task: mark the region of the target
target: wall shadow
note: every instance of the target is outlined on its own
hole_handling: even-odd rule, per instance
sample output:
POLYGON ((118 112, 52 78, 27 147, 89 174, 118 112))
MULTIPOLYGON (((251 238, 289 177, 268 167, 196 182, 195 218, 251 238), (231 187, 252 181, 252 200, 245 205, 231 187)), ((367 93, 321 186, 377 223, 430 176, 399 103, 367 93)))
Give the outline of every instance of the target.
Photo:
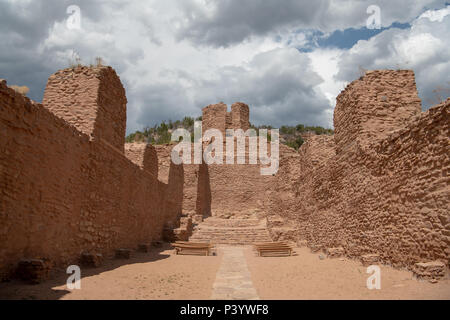
POLYGON ((209 170, 208 165, 204 162, 199 165, 198 178, 197 189, 196 212, 197 215, 201 215, 205 218, 212 216, 211 209, 211 202, 212 202, 210 181, 209 170))
MULTIPOLYGON (((60 299, 71 292, 70 290, 57 288, 62 286, 66 287, 66 281, 69 276, 64 269, 53 269, 47 281, 37 284, 30 284, 24 281, 17 279, 13 279, 7 282, 0 283, 0 300, 56 300, 60 299)), ((96 268, 80 266, 81 270, 81 284, 84 278, 101 274, 118 268, 122 266, 136 264, 147 263, 169 258, 169 254, 163 252, 171 249, 170 244, 164 242, 160 248, 153 248, 149 253, 144 253, 133 251, 130 259, 116 259, 112 257, 106 258, 102 266, 96 268)))

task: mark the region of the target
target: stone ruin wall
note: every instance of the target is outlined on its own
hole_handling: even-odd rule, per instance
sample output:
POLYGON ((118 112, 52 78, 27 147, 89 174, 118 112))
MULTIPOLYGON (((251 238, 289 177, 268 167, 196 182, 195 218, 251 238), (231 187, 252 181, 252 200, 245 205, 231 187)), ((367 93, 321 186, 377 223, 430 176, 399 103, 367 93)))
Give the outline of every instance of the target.
MULTIPOLYGON (((244 132, 250 128, 249 117, 249 107, 245 103, 237 102, 231 106, 231 112, 227 112, 227 105, 222 103, 208 106, 203 108, 202 123, 202 127, 203 133, 210 128, 214 128, 218 129, 222 132, 224 140, 223 149, 224 155, 223 164, 213 164, 205 166, 208 171, 211 202, 211 215, 217 217, 232 218, 261 217, 265 215, 264 208, 268 198, 270 195, 268 189, 272 176, 262 176, 260 173, 260 164, 249 164, 249 155, 248 157, 249 146, 248 137, 246 140, 246 149, 245 164, 237 164, 237 143, 236 139, 234 140, 235 156, 233 164, 226 164, 225 156, 226 150, 226 140, 225 129, 242 129, 244 132)), ((270 152, 270 145, 268 149, 270 152)))
MULTIPOLYGON (((2 272, 9 271, 20 258, 47 258, 59 265, 73 263, 84 250, 109 254, 116 248, 131 247, 160 238, 164 225, 171 222, 176 228, 181 213, 211 215, 234 218, 266 216, 274 239, 303 239, 313 250, 342 246, 349 257, 357 257, 369 253, 379 254, 383 262, 401 266, 410 266, 416 262, 440 259, 449 265, 450 220, 449 213, 449 100, 421 114, 413 73, 409 71, 374 71, 354 82, 338 97, 335 112, 335 136, 311 136, 298 151, 280 144, 280 167, 276 176, 260 176, 260 165, 191 165, 175 166, 170 160, 171 146, 150 146, 143 144, 124 144, 125 110, 126 98, 121 96, 123 88, 111 69, 90 70, 60 71, 50 78, 43 105, 31 101, 1 83, 0 129, 4 138, 0 142, 0 263, 2 272), (109 88, 115 98, 113 105, 102 98, 108 92, 100 88, 109 88), (89 108, 64 110, 65 107, 81 104, 89 108), (71 85, 85 94, 77 95, 71 85), (110 120, 117 124, 107 129, 110 120)), ((227 106, 221 103, 203 108, 203 133, 208 129, 249 128, 247 105, 236 103, 227 113, 227 106)))
POLYGON ((245 131, 250 128, 249 117, 249 107, 245 103, 239 102, 234 103, 231 107, 231 111, 227 113, 227 105, 221 102, 222 103, 206 106, 202 111, 202 129, 203 133, 210 129, 216 129, 220 130, 225 138, 226 129, 242 129, 245 131))
MULTIPOLYGON (((206 165, 202 159, 203 165, 193 164, 193 154, 194 146, 192 146, 191 164, 184 165, 183 213, 190 216, 195 215, 236 218, 242 218, 256 216, 264 216, 264 207, 269 196, 267 188, 269 187, 271 177, 261 176, 259 164, 255 165, 248 165, 248 138, 246 144, 246 164, 237 164, 236 151, 234 164, 226 164, 220 165, 216 164, 206 165)), ((225 140, 225 129, 241 129, 245 131, 250 127, 249 120, 249 109, 246 104, 238 102, 231 105, 231 112, 227 112, 227 105, 223 103, 208 106, 203 108, 202 121, 202 132, 212 128, 220 130, 224 138, 223 152, 226 153, 225 140)), ((166 172, 171 162, 170 159, 171 145, 157 147, 160 170, 166 172)), ((163 182, 166 175, 160 171, 160 178, 163 182)), ((235 151, 237 145, 235 140, 235 151)))
MULTIPOLYGON (((225 157, 226 148, 225 129, 241 129, 245 131, 250 128, 249 117, 249 106, 238 101, 231 106, 231 112, 227 112, 227 105, 223 103, 206 106, 202 111, 202 129, 203 135, 207 129, 217 129, 221 131, 224 139, 223 149, 224 155, 223 164, 206 165, 203 160, 203 165, 193 164, 193 155, 194 145, 191 146, 192 152, 191 158, 192 164, 184 164, 183 213, 190 216, 197 215, 230 218, 265 217, 265 209, 269 198, 274 195, 269 189, 273 177, 260 175, 260 164, 250 165, 248 158, 248 138, 246 142, 246 164, 237 164, 236 139, 234 144, 235 154, 234 164, 226 164, 225 157)), ((170 161, 171 146, 157 146, 160 168, 168 168, 170 161)), ((162 175, 159 179, 165 179, 162 175)))
POLYGON ((119 78, 111 67, 90 68, 86 67, 79 68, 65 69, 57 72, 49 77, 43 99, 43 105, 45 106, 56 115, 74 126, 80 131, 98 140, 102 139, 124 153, 126 126, 126 105, 127 101, 124 89, 119 78))
POLYGON ((181 212, 183 176, 182 168, 174 168, 167 183, 159 181, 155 147, 135 144, 123 145, 124 137, 120 137, 126 118, 124 90, 119 80, 111 68, 97 69, 78 68, 58 72, 50 78, 45 95, 44 104, 36 103, 8 88, 5 80, 0 82, 0 191, 0 275, 8 278, 20 259, 27 258, 48 259, 54 266, 65 266, 77 262, 81 252, 87 251, 110 256, 116 248, 135 248, 138 243, 148 243, 160 239, 165 221, 181 212), (115 103, 111 105, 106 90, 111 90, 115 103), (111 118, 117 121, 110 130, 105 130, 111 118), (71 74, 80 82, 60 77, 71 74), (76 110, 79 105, 85 108, 76 110), (56 79, 61 79, 59 86, 56 79), (89 121, 81 122, 86 117, 89 121))
POLYGON ((305 239, 313 250, 318 250, 342 246, 348 256, 357 258, 364 254, 378 254, 383 262, 399 267, 410 267, 417 262, 440 260, 449 266, 450 250, 450 194, 448 173, 450 166, 449 153, 449 115, 450 99, 422 113, 418 112, 417 97, 409 91, 402 91, 407 86, 415 94, 414 75, 409 71, 383 71, 373 72, 354 82, 338 97, 335 112, 335 132, 334 141, 330 138, 312 137, 300 148, 299 155, 285 164, 282 159, 275 188, 292 189, 292 196, 287 198, 287 207, 281 199, 274 198, 270 211, 285 221, 288 226, 295 226, 292 238, 305 239), (387 98, 395 97, 393 104, 410 118, 402 117, 382 100, 369 100, 374 98, 370 83, 375 84, 380 93, 391 92, 387 98), (294 174, 298 177, 295 182, 289 182, 287 168, 295 164, 294 174), (363 108, 367 109, 360 120, 357 116, 363 108), (390 112, 382 112, 383 107, 389 108, 390 112), (358 99, 347 99, 348 95, 358 99), (352 114, 354 108, 360 110, 352 114), (349 137, 357 143, 351 143, 349 137))
POLYGON ((413 70, 401 70, 394 72, 387 70, 378 70, 376 71, 368 71, 365 76, 351 83, 336 99, 337 110, 334 114, 335 140, 337 152, 350 148, 352 144, 357 143, 366 145, 386 137, 392 129, 404 127, 410 118, 421 113, 421 103, 417 92, 413 70))

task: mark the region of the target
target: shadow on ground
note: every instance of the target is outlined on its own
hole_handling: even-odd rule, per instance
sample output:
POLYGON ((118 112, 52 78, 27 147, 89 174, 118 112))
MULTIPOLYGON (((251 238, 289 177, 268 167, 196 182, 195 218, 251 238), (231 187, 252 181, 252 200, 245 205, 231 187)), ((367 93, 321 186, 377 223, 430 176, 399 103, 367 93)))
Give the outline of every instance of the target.
MULTIPOLYGON (((66 273, 66 269, 54 269, 49 276, 48 280, 38 284, 31 284, 18 279, 12 279, 7 282, 0 283, 0 300, 56 300, 60 299, 71 292, 67 290, 54 289, 66 284, 67 279, 70 275, 66 273)), ((92 268, 80 266, 81 270, 81 279, 103 273, 127 265, 152 262, 169 258, 170 254, 162 254, 162 252, 172 249, 169 243, 165 243, 159 248, 153 248, 149 253, 144 253, 133 251, 130 259, 117 259, 110 257, 105 258, 103 265, 97 268, 92 268)))

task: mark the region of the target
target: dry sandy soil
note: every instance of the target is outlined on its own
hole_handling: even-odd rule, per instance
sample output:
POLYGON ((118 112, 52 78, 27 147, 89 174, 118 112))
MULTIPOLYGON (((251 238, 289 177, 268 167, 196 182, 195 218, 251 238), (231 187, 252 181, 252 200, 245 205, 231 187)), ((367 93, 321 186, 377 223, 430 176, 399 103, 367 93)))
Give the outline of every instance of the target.
POLYGON ((256 288, 261 299, 391 299, 450 299, 450 279, 444 279, 435 284, 425 281, 420 281, 413 279, 412 272, 394 269, 390 267, 381 265, 381 290, 367 289, 366 280, 371 275, 366 273, 366 268, 360 262, 344 258, 327 259, 319 260, 319 253, 311 253, 308 248, 296 248, 297 255, 289 257, 257 257, 249 247, 246 251, 247 264, 251 274, 254 287, 256 288))
MULTIPOLYGON (((81 290, 67 290, 65 283, 67 276, 63 272, 52 276, 52 280, 36 285, 30 285, 17 281, 0 284, 0 299, 189 299, 193 300, 210 299, 213 292, 213 285, 223 257, 222 248, 218 249, 218 256, 176 256, 168 247, 148 253, 135 253, 130 260, 107 260, 102 268, 94 269, 82 269, 81 290)), ((370 276, 359 262, 347 259, 319 259, 319 254, 310 252, 308 248, 296 248, 297 255, 290 257, 257 257, 250 247, 246 247, 243 253, 251 275, 251 279, 260 299, 450 299, 450 279, 445 279, 436 284, 413 279, 411 271, 397 270, 387 266, 381 266, 381 290, 367 290, 366 279, 370 276)))
POLYGON ((65 283, 68 275, 62 274, 51 277, 55 279, 36 285, 31 285, 16 281, 8 283, 0 283, 0 299, 112 299, 192 299, 197 300, 210 298, 212 291, 212 286, 221 260, 221 256, 196 256, 174 255, 172 250, 166 248, 159 252, 155 250, 149 253, 141 253, 133 252, 132 258, 128 260, 106 260, 103 267, 95 269, 82 269, 81 290, 68 290, 65 283))

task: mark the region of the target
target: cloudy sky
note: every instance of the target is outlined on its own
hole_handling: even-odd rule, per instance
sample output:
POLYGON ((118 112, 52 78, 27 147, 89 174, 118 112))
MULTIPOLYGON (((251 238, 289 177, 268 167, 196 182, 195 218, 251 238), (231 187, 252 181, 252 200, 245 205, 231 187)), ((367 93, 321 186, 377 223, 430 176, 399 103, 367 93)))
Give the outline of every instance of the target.
POLYGON ((293 125, 299 123, 332 127, 332 117, 336 95, 351 81, 359 77, 361 69, 400 68, 414 69, 424 111, 436 100, 434 89, 441 88, 445 92, 450 86, 450 2, 429 0, 312 1, 292 0, 154 0, 141 1, 107 0, 0 0, 0 78, 8 79, 8 84, 27 85, 30 89, 28 96, 41 102, 47 78, 58 69, 66 68, 78 55, 85 64, 93 63, 97 55, 116 69, 127 91, 128 105, 127 133, 169 119, 176 120, 186 116, 199 116, 203 106, 222 101, 228 104, 239 101, 249 104, 251 109, 251 122, 256 124, 293 125), (70 5, 80 8, 80 29, 76 24, 70 5), (378 7, 380 20, 376 19, 378 7))

